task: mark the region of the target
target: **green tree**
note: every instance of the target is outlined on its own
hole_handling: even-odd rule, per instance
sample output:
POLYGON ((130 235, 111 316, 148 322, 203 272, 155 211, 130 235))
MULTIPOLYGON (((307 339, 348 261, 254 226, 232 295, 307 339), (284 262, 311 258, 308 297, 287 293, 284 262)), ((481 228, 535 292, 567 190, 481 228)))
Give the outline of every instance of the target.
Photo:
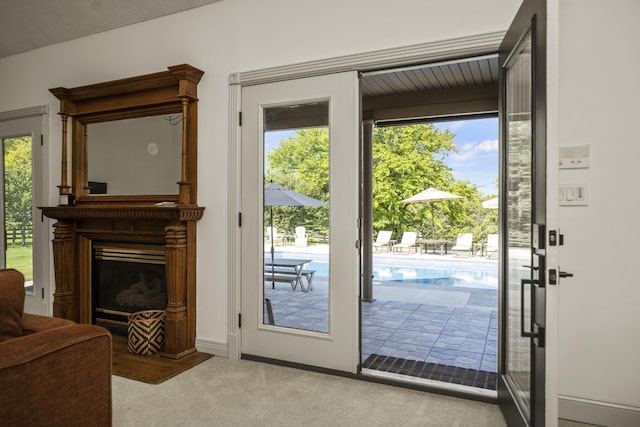
MULTIPOLYGON (((279 146, 267 154, 268 168, 265 174, 266 183, 272 181, 287 188, 327 203, 326 207, 295 207, 279 206, 273 208, 274 226, 292 235, 296 226, 305 226, 310 234, 326 234, 328 230, 329 174, 329 140, 327 128, 313 128, 309 129, 298 130, 296 134, 281 142, 279 146)), ((268 223, 270 212, 265 211, 265 223, 268 223)))
MULTIPOLYGON (((456 136, 449 131, 441 132, 432 124, 413 125, 376 128, 373 137, 373 192, 374 232, 381 230, 391 230, 397 239, 406 231, 417 231, 424 236, 431 236, 432 207, 436 237, 454 238, 460 232, 473 232, 476 241, 482 241, 488 233, 497 231, 497 212, 481 208, 482 195, 477 186, 467 181, 456 180, 445 162, 446 157, 457 150, 452 138, 456 136), (430 187, 460 195, 464 199, 427 203, 404 204, 403 200, 430 187)), ((267 169, 264 179, 328 203, 330 190, 329 173, 329 151, 328 130, 324 128, 300 130, 293 136, 285 140, 267 155, 267 169)), ((326 233, 328 229, 328 208, 280 207, 273 208, 274 225, 279 229, 292 234, 295 226, 302 225, 312 232, 326 233)), ((269 222, 269 209, 265 213, 265 223, 269 222)))
MULTIPOLYGON (((453 139, 454 135, 449 132, 440 132, 431 124, 419 124, 420 125, 382 127, 375 130, 373 138, 373 217, 374 230, 391 230, 396 237, 400 237, 404 231, 418 230, 423 235, 431 235, 431 206, 425 203, 407 204, 401 202, 403 200, 430 187, 445 191, 449 191, 454 181, 453 175, 444 162, 445 158, 456 149, 453 139)), ((438 202, 439 206, 434 206, 434 222, 437 228, 441 228, 443 218, 438 214, 446 208, 445 203, 438 202)))
POLYGON ((22 246, 26 245, 26 234, 32 230, 32 155, 31 138, 27 136, 23 137, 9 138, 4 139, 5 193, 5 229, 9 230, 14 229, 22 231, 22 246))

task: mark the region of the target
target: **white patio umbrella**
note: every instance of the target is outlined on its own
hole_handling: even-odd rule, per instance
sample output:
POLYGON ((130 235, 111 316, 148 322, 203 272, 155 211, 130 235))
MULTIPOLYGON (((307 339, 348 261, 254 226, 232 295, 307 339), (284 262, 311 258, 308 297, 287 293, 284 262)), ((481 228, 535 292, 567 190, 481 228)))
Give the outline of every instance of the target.
POLYGON ((433 213, 433 202, 439 201, 459 199, 464 198, 460 196, 430 187, 430 188, 402 201, 404 203, 430 203, 432 224, 432 238, 435 238, 434 211, 433 213))
POLYGON ((499 205, 499 198, 496 197, 482 202, 482 207, 486 209, 498 209, 499 205))
MULTIPOLYGON (((273 263, 274 258, 273 213, 273 206, 303 206, 314 207, 327 206, 324 202, 321 201, 270 182, 264 186, 264 206, 270 206, 270 234, 271 248, 270 248, 272 264, 272 277, 274 277, 275 269, 273 263)), ((275 287, 275 281, 272 281, 272 287, 275 287)))

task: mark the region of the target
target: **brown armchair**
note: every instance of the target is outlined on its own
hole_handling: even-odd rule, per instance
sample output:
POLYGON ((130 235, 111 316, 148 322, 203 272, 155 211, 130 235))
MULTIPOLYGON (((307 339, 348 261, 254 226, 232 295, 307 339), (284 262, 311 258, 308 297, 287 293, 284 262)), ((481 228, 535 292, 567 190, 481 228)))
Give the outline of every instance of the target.
POLYGON ((67 320, 23 313, 24 297, 24 276, 16 270, 0 270, 0 419, 3 424, 18 426, 110 426, 112 418, 111 395, 111 334, 105 329, 94 325, 78 324, 67 320))

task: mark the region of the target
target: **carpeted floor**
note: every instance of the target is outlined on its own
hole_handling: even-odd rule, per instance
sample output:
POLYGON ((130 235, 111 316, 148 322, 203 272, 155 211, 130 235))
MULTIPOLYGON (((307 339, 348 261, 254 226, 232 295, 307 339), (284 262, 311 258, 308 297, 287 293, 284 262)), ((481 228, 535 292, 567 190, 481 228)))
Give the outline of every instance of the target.
MULTIPOLYGON (((342 426, 357 427, 423 426, 444 427, 507 427, 506 423, 497 405, 429 393, 257 362, 214 357, 158 385, 151 385, 121 377, 113 377, 113 427, 211 426, 308 427, 342 426)), ((585 427, 591 425, 559 419, 558 427, 585 427)))
POLYGON ((313 426, 404 426, 451 426, 498 427, 507 426, 497 405, 456 398, 347 378, 245 360, 236 361, 216 356, 159 385, 150 385, 118 377, 113 377, 113 426, 118 427, 137 426, 257 426, 262 427, 313 426))

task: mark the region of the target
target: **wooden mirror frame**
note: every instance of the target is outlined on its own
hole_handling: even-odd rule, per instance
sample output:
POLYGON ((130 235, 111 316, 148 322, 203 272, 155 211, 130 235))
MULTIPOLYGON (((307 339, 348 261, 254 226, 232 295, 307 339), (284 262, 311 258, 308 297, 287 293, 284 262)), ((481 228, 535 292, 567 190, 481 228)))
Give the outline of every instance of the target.
POLYGON ((169 66, 167 71, 73 88, 60 87, 49 90, 60 102, 60 113, 62 120, 62 164, 60 188, 60 204, 65 205, 73 198, 77 204, 87 204, 111 202, 146 205, 157 202, 168 201, 187 206, 197 206, 197 86, 204 72, 187 64, 169 66), (89 194, 87 163, 87 124, 94 123, 181 112, 183 117, 182 127, 181 172, 177 195, 93 195, 89 194), (71 186, 68 182, 68 142, 67 121, 71 116, 71 186))

